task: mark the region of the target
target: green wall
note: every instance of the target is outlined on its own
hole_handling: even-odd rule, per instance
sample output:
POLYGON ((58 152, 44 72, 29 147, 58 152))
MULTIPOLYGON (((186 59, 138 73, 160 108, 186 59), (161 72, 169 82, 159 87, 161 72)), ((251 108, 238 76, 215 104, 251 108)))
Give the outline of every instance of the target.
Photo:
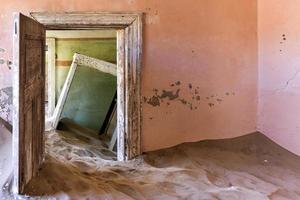
MULTIPOLYGON (((112 100, 117 87, 116 78, 114 76, 100 72, 97 70, 89 68, 85 66, 79 66, 76 72, 62 113, 61 118, 66 117, 72 120, 79 125, 98 131, 101 127, 112 100)), ((116 63, 116 39, 91 39, 87 40, 77 39, 58 39, 56 42, 56 51, 57 57, 56 61, 57 65, 56 70, 56 101, 59 96, 71 64, 74 53, 78 53, 110 62, 116 63)))
POLYGON ((73 57, 74 53, 78 53, 99 59, 104 60, 108 62, 116 63, 116 39, 94 39, 87 40, 77 39, 56 39, 56 58, 57 63, 56 74, 56 102, 59 96, 70 67, 73 57), (69 63, 66 65, 60 65, 61 62, 69 63))

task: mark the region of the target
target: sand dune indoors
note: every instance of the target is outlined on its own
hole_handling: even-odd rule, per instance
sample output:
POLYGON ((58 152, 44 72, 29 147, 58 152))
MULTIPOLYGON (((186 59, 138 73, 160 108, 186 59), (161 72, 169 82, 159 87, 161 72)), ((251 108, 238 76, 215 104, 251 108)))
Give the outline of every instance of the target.
POLYGON ((46 147, 47 157, 39 176, 32 180, 26 190, 29 195, 37 199, 140 199, 204 199, 241 200, 286 199, 295 200, 300 199, 300 158, 281 148, 262 135, 257 133, 233 139, 197 142, 184 144, 171 148, 148 153, 132 161, 123 163, 115 161, 109 161, 114 159, 114 154, 106 150, 98 143, 92 143, 87 139, 75 137, 70 133, 60 132, 50 132, 48 136, 46 147))

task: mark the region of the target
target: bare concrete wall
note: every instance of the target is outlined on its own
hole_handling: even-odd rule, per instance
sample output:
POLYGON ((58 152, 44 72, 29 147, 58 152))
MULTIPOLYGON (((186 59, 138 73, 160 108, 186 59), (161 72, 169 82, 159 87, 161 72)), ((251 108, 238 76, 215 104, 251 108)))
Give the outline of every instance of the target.
MULTIPOLYGON (((170 1, 148 0, 75 0, 71 2, 66 0, 29 0, 22 2, 15 0, 2 2, 0 38, 0 46, 7 50, 4 56, 11 59, 12 51, 12 11, 20 11, 27 14, 31 11, 97 11, 101 10, 112 11, 145 11, 144 50, 142 77, 143 113, 142 142, 144 151, 152 150, 170 146, 187 141, 195 141, 210 138, 226 138, 245 134, 256 130, 257 80, 257 15, 256 0, 174 0, 170 1)), ((6 83, 10 81, 11 74, 5 67, 1 66, 0 85, 4 87, 6 83)))
POLYGON ((259 46, 259 101, 258 124, 258 130, 265 134, 279 144, 300 156, 300 89, 300 61, 299 57, 300 47, 300 17, 299 13, 300 1, 286 0, 260 0, 258 4, 258 24, 259 46))

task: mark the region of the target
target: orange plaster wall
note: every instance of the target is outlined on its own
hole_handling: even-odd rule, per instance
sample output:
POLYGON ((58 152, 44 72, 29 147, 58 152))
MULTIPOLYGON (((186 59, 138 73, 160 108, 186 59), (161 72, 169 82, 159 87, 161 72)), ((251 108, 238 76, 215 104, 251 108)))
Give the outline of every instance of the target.
POLYGON ((300 1, 288 0, 260 0, 258 3, 258 25, 259 47, 259 89, 258 124, 258 130, 265 134, 277 143, 300 156, 300 65, 300 28, 299 24, 300 20, 299 9, 300 5, 300 1))
MULTIPOLYGON (((0 31, 0 46, 8 51, 0 55, 12 60, 12 13, 16 10, 28 15, 30 11, 140 11, 145 12, 142 80, 143 110, 142 139, 143 152, 171 146, 184 142, 218 138, 227 138, 241 135, 256 131, 257 81, 257 5, 255 0, 175 0, 169 1, 153 0, 44 0, 12 0, 1 2, 2 11, 0 15, 1 26, 0 31), (152 106, 157 104, 157 99, 161 106, 152 106)), ((3 64, 0 68, 0 88, 11 85, 11 73, 3 64)))

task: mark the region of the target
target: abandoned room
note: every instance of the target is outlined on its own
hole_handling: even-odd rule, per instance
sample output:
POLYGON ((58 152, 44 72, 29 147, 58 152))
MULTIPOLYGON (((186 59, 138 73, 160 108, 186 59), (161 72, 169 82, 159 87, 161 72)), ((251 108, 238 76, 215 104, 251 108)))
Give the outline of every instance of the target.
POLYGON ((147 0, 77 0, 69 1, 65 0, 25 1, 12 0, 2 2, 0 38, 0 199, 63 199, 134 199, 245 200, 300 200, 300 56, 300 0, 177 0, 169 1, 147 0))

